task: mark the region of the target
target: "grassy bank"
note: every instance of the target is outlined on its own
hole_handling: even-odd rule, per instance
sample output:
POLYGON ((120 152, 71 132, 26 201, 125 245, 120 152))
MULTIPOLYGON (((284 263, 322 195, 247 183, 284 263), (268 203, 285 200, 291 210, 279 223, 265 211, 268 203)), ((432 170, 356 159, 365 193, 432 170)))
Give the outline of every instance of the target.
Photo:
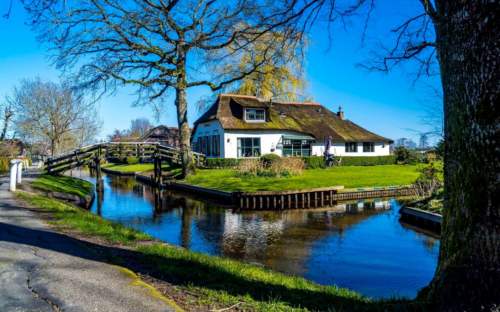
POLYGON ((106 168, 106 169, 123 173, 132 173, 139 172, 150 171, 154 169, 154 165, 152 163, 130 164, 119 164, 109 163, 104 165, 101 167, 106 168))
POLYGON ((40 175, 32 182, 32 186, 43 191, 56 192, 66 193, 83 197, 90 195, 93 191, 93 184, 89 182, 80 179, 67 176, 40 175))
POLYGON ((232 169, 215 169, 199 170, 193 175, 188 177, 185 181, 190 184, 226 191, 260 191, 267 190, 271 191, 286 190, 294 190, 315 188, 342 185, 346 188, 375 187, 404 185, 413 184, 419 175, 418 165, 384 165, 382 166, 362 166, 334 167, 326 169, 314 169, 304 170, 303 174, 289 177, 280 177, 242 176, 238 175, 237 171, 232 169))
MULTIPOLYGON (((234 306, 234 311, 336 311, 375 310, 382 311, 405 308, 408 303, 404 301, 398 302, 390 302, 372 301, 352 291, 332 286, 322 286, 302 278, 285 275, 253 265, 233 260, 201 254, 177 247, 155 242, 142 242, 150 237, 144 234, 102 219, 85 211, 60 201, 18 191, 17 197, 50 214, 52 222, 57 229, 71 233, 80 233, 87 236, 105 240, 111 244, 128 244, 127 251, 134 256, 134 261, 139 259, 142 267, 149 268, 149 275, 166 283, 166 293, 172 295, 180 305, 191 311, 204 311, 234 306)), ((132 262, 129 255, 125 260, 112 254, 113 263, 126 266, 132 262)))
MULTIPOLYGON (((155 166, 151 163, 129 164, 121 164, 109 163, 102 166, 105 169, 121 173, 140 173, 144 172, 153 171, 154 167, 155 166)), ((181 170, 177 168, 172 168, 168 165, 164 164, 162 167, 163 172, 175 172, 181 170)))

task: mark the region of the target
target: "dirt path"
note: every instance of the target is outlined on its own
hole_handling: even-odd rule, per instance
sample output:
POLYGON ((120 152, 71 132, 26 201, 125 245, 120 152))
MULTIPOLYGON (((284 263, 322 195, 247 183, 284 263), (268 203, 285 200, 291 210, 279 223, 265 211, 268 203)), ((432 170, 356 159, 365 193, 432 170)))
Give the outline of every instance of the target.
POLYGON ((102 262, 92 250, 68 236, 54 232, 32 212, 20 206, 8 189, 7 179, 0 177, 0 311, 135 311, 139 312, 148 311, 177 311, 181 310, 173 302, 142 281, 132 272, 124 268, 102 262))

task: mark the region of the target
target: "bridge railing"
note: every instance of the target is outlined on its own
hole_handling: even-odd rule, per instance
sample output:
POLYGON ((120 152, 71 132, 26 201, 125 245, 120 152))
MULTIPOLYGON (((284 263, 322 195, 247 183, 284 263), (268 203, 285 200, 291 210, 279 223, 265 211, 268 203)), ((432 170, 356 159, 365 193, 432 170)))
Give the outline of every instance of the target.
MULTIPOLYGON (((122 159, 126 157, 137 157, 143 159, 150 160, 159 159, 160 163, 163 160, 173 164, 182 164, 181 151, 177 148, 167 146, 152 142, 107 142, 86 146, 58 156, 47 159, 45 163, 47 172, 51 174, 59 173, 77 167, 87 164, 102 158, 111 159, 122 159)), ((192 152, 194 163, 199 167, 204 166, 206 158, 202 153, 192 152)))

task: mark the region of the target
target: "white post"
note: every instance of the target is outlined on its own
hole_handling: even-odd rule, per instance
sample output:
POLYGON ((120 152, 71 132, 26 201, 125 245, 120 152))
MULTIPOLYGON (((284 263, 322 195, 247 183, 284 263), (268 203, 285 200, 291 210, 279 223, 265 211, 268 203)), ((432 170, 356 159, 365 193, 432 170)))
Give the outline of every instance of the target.
POLYGON ((10 163, 10 185, 9 190, 12 192, 16 191, 16 181, 18 166, 18 160, 11 160, 10 163))
POLYGON ((21 184, 22 180, 22 176, 23 162, 21 161, 18 162, 17 171, 17 184, 21 184))

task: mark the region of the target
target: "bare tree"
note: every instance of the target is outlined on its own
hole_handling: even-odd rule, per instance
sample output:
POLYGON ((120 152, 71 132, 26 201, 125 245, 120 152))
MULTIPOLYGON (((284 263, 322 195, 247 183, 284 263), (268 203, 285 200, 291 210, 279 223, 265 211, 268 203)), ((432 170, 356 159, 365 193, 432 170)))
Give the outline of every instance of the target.
POLYGON ((0 106, 0 110, 2 123, 2 129, 0 135, 0 141, 6 140, 6 136, 10 126, 12 120, 14 116, 14 111, 13 106, 11 102, 7 96, 4 101, 3 105, 0 106))
POLYGON ((71 135, 74 137, 77 147, 82 147, 96 142, 96 138, 100 131, 102 126, 102 122, 99 118, 97 111, 94 107, 93 109, 86 112, 84 118, 79 118, 75 121, 71 135))
POLYGON ((29 143, 41 143, 46 142, 50 147, 50 154, 54 155, 63 149, 69 149, 75 147, 78 143, 78 138, 74 136, 81 130, 81 125, 85 123, 86 127, 95 123, 94 107, 93 103, 85 102, 82 96, 77 94, 65 86, 49 82, 43 82, 39 78, 30 80, 23 80, 18 87, 14 89, 12 100, 16 113, 16 123, 17 131, 24 140, 29 143))
POLYGON ((149 130, 153 127, 149 120, 146 118, 138 118, 131 121, 130 131, 130 135, 134 136, 139 138, 140 137, 144 136, 148 130, 149 130))
POLYGON ((51 43, 52 50, 55 54, 55 65, 72 75, 79 86, 105 92, 113 91, 122 84, 131 84, 138 87, 138 103, 160 101, 172 90, 175 95, 184 175, 188 174, 192 165, 192 154, 190 150, 190 130, 187 118, 187 105, 186 90, 192 87, 206 86, 215 91, 243 78, 284 56, 277 51, 298 48, 302 38, 301 29, 291 22, 303 16, 308 9, 313 15, 318 6, 314 1, 308 2, 256 0, 223 1, 211 0, 129 0, 92 0, 75 2, 55 1, 51 6, 42 0, 25 0, 26 9, 30 12, 43 41, 51 43), (260 58, 252 58, 246 63, 239 62, 242 57, 255 50, 255 44, 268 31, 277 31, 283 36, 283 40, 267 40, 267 49, 259 49, 260 58), (225 67, 223 72, 214 69, 225 67))

